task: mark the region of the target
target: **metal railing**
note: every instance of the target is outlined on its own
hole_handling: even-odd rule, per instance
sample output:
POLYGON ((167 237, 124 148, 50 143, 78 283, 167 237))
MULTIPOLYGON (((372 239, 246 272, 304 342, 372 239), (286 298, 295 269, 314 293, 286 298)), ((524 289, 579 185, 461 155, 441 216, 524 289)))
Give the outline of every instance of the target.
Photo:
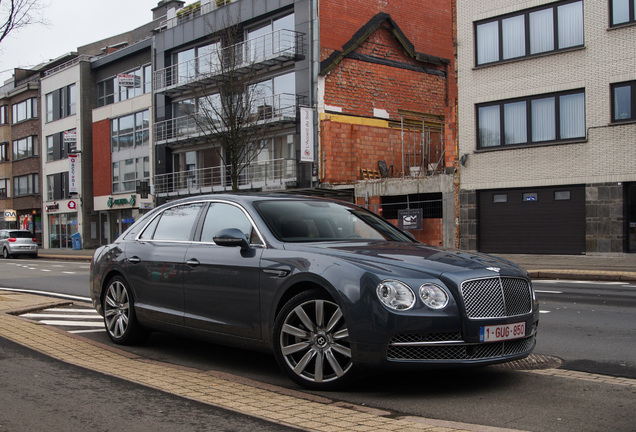
POLYGON ((177 11, 177 16, 163 20, 160 24, 159 31, 162 31, 166 29, 172 28, 182 23, 193 19, 199 16, 204 15, 214 10, 236 1, 238 0, 226 0, 222 1, 211 0, 207 1, 203 1, 194 7, 190 8, 185 8, 180 11, 177 11))
POLYGON ((237 71, 270 61, 277 62, 287 61, 296 58, 302 54, 304 35, 295 31, 282 29, 262 36, 211 52, 202 56, 155 71, 153 75, 153 89, 157 92, 186 85, 219 76, 223 72, 230 72, 228 68, 237 71), (231 67, 221 65, 221 59, 229 59, 233 59, 231 67))
MULTIPOLYGON (((156 175, 154 179, 155 194, 159 196, 182 195, 228 191, 232 189, 231 178, 231 166, 217 166, 192 170, 156 175)), ((239 176, 239 189, 250 189, 279 186, 284 190, 286 182, 296 181, 296 161, 292 159, 281 159, 261 161, 256 161, 244 166, 239 176)))
MULTIPOLYGON (((213 120, 211 116, 200 113, 191 114, 163 121, 154 123, 154 137, 155 143, 163 143, 167 141, 177 141, 200 137, 222 129, 222 124, 221 120, 213 120), (206 124, 211 121, 217 121, 216 125, 206 124)), ((291 94, 278 94, 259 99, 255 105, 250 120, 252 125, 263 123, 271 123, 283 121, 295 122, 298 103, 298 96, 291 94)))

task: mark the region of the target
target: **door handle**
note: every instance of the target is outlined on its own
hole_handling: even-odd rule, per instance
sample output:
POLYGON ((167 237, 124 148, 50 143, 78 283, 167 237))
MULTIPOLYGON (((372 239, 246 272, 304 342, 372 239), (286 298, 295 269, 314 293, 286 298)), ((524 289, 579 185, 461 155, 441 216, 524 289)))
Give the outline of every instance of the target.
POLYGON ((139 257, 135 256, 134 256, 127 259, 128 261, 129 262, 133 264, 137 264, 141 262, 141 259, 139 257))
POLYGON ((190 267, 196 267, 201 264, 200 263, 198 260, 193 258, 186 261, 186 265, 187 265, 190 267))

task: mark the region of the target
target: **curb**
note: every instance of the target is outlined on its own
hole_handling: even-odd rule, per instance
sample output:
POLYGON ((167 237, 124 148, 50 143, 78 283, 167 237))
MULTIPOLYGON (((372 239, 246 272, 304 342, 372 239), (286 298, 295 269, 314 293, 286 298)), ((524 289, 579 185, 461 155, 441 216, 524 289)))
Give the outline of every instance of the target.
POLYGON ((636 281, 636 272, 606 271, 567 270, 555 270, 557 269, 545 270, 540 269, 538 270, 529 270, 528 273, 531 278, 536 279, 555 279, 578 280, 609 281, 632 282, 636 281))

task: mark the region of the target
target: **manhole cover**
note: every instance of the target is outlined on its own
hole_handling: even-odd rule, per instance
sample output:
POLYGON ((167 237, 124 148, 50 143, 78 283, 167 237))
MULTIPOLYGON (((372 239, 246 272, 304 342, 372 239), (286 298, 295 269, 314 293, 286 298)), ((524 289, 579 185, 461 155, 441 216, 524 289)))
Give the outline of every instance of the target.
POLYGON ((563 362, 562 360, 556 357, 536 354, 532 354, 526 358, 520 360, 508 362, 506 363, 493 366, 495 367, 513 370, 529 370, 548 369, 557 368, 561 366, 563 362))

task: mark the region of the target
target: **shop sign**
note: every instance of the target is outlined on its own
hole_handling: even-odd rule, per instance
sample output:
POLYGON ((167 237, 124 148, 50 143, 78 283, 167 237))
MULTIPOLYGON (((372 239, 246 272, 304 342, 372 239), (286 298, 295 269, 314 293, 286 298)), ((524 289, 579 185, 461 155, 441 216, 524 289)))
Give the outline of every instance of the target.
POLYGON ((406 230, 423 230, 423 209, 405 209, 403 210, 398 210, 398 228, 406 230))
POLYGON ((59 210, 59 204, 57 203, 53 203, 55 204, 45 206, 45 211, 47 212, 56 211, 54 210, 59 210))
POLYGON ((313 110, 312 108, 302 107, 300 110, 300 124, 301 146, 300 162, 314 162, 314 133, 313 110))
POLYGON ((78 185, 78 154, 68 154, 69 162, 69 194, 79 194, 78 185))
POLYGON ((67 205, 68 205, 68 208, 73 210, 77 209, 77 205, 75 201, 69 201, 67 205))
POLYGON ((71 130, 67 131, 64 131, 63 136, 63 142, 66 144, 72 143, 76 143, 77 139, 77 131, 75 130, 71 130))
POLYGON ((108 207, 111 208, 115 205, 127 205, 134 206, 136 202, 136 195, 131 195, 130 199, 121 198, 119 199, 113 199, 113 197, 109 197, 107 204, 108 207))
POLYGON ((118 75, 118 82, 119 86, 124 87, 135 87, 140 86, 140 77, 137 76, 133 74, 129 74, 123 73, 118 75))
POLYGON ((17 221, 17 214, 15 210, 13 209, 7 209, 5 210, 4 211, 4 220, 7 222, 13 222, 17 221))

